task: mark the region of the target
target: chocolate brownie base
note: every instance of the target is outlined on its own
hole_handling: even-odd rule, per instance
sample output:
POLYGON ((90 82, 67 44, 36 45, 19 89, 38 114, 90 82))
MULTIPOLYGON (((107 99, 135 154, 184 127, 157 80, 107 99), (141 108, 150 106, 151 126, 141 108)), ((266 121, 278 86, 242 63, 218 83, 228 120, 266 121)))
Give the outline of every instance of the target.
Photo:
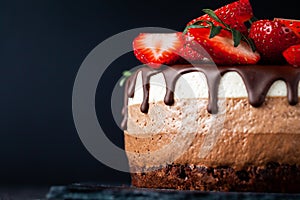
POLYGON ((142 173, 131 173, 132 181, 132 185, 137 187, 152 188, 164 188, 182 190, 222 191, 249 192, 261 192, 300 193, 300 167, 296 165, 279 164, 275 162, 269 162, 266 166, 262 167, 250 166, 242 170, 236 170, 230 167, 226 167, 226 166, 214 168, 201 166, 185 165, 168 165, 165 167, 154 171, 150 171, 142 173))

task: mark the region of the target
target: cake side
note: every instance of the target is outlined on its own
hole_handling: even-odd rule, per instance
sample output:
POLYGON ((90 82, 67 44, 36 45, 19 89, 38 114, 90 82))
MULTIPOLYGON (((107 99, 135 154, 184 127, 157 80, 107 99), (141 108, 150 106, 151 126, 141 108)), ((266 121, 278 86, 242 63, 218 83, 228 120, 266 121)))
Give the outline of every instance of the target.
POLYGON ((300 149, 299 145, 300 141, 300 105, 296 103, 299 101, 299 75, 294 68, 279 66, 273 75, 272 68, 266 69, 259 66, 247 66, 216 68, 212 77, 209 66, 204 66, 203 71, 196 71, 191 67, 179 66, 176 70, 158 72, 147 69, 138 71, 129 82, 127 101, 127 128, 125 132, 125 149, 127 154, 132 175, 132 185, 140 187, 145 187, 231 191, 295 191, 293 187, 299 185, 298 177, 300 162, 300 149), (255 85, 261 74, 268 78, 260 86, 255 85), (209 104, 216 104, 217 112, 212 113, 208 110, 209 104), (168 105, 168 99, 173 99, 172 104, 168 105), (283 184, 273 185, 275 180, 283 184), (270 169, 270 163, 274 168, 270 169), (261 190, 256 187, 260 186, 261 190))

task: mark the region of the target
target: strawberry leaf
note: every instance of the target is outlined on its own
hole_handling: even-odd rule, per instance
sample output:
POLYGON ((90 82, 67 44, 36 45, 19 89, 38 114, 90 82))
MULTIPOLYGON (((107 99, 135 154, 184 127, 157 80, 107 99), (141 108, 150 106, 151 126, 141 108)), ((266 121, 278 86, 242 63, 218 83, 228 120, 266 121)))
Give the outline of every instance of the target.
POLYGON ((239 31, 235 29, 231 29, 233 41, 234 41, 234 47, 237 47, 240 43, 242 36, 242 35, 239 31))
POLYGON ((209 38, 213 38, 214 37, 220 33, 222 29, 222 27, 220 26, 211 25, 211 28, 209 38))
POLYGON ((212 18, 218 22, 222 24, 227 28, 228 28, 230 27, 226 24, 220 19, 219 18, 215 13, 213 10, 209 9, 203 9, 202 11, 207 14, 212 18))
POLYGON ((253 52, 257 51, 256 50, 256 47, 253 40, 251 38, 243 37, 243 38, 250 46, 253 52))
POLYGON ((126 78, 124 77, 120 80, 119 85, 121 88, 124 84, 126 80, 126 78))
POLYGON ((124 70, 126 71, 122 71, 124 72, 122 73, 124 77, 128 77, 132 75, 132 72, 128 71, 129 70, 124 70))
POLYGON ((249 21, 250 24, 254 23, 252 22, 258 21, 258 20, 254 15, 249 21))
POLYGON ((188 30, 188 29, 193 28, 207 28, 207 26, 201 25, 191 25, 189 26, 188 26, 184 29, 183 34, 186 34, 188 30))
POLYGON ((132 75, 132 72, 127 70, 123 71, 122 75, 123 75, 119 83, 119 86, 122 87, 125 83, 128 78, 132 75))

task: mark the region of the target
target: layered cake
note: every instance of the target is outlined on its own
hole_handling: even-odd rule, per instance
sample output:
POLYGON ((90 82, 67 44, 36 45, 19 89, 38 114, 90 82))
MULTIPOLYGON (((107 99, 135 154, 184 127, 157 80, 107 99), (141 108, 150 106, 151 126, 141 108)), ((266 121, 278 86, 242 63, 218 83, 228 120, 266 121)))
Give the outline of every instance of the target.
POLYGON ((157 34, 142 33, 134 40, 133 45, 136 57, 146 65, 133 72, 126 82, 123 113, 124 117, 123 123, 125 138, 125 146, 131 171, 132 185, 137 187, 177 189, 182 190, 272 192, 300 192, 300 117, 299 92, 300 68, 298 68, 299 37, 293 27, 285 25, 286 21, 299 23, 296 21, 281 19, 253 21, 250 29, 244 27, 244 22, 254 16, 249 1, 240 0, 213 11, 205 9, 206 14, 188 23, 187 28, 183 33, 157 34), (271 27, 271 30, 265 29, 258 27, 271 27), (265 30, 266 34, 262 36, 261 30, 265 30), (275 38, 278 43, 271 42, 275 38), (233 38, 238 35, 239 39, 233 38))

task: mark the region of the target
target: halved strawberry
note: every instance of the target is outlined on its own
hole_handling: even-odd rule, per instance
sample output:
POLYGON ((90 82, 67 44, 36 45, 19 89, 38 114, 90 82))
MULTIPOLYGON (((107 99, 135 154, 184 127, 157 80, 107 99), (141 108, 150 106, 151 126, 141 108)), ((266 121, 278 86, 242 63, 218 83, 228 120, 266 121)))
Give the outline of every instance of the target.
POLYGON ((285 25, 285 26, 290 28, 299 38, 300 36, 300 20, 289 19, 279 18, 274 18, 274 22, 275 21, 281 22, 280 23, 285 25))
POLYGON ((191 46, 191 43, 190 43, 193 39, 194 38, 187 36, 189 35, 183 35, 184 45, 180 48, 178 52, 182 59, 178 62, 181 64, 194 63, 200 63, 206 60, 204 59, 208 57, 203 50, 202 52, 198 50, 199 51, 194 50, 191 46))
POLYGON ((183 45, 182 33, 178 32, 179 33, 141 33, 134 39, 133 43, 133 47, 134 53, 138 60, 147 65, 155 69, 160 68, 162 64, 169 65, 176 63, 180 58, 178 51, 183 45))
POLYGON ((185 64, 192 63, 190 64, 204 62, 206 57, 202 54, 200 52, 196 51, 193 49, 187 44, 179 50, 179 55, 180 55, 182 59, 178 62, 181 64, 185 64))
POLYGON ((294 32, 289 28, 282 24, 277 21, 272 20, 260 20, 252 23, 249 34, 249 37, 252 38, 258 51, 261 55, 263 61, 268 62, 276 63, 280 62, 284 62, 284 59, 281 53, 291 45, 299 44, 300 40, 294 32))
POLYGON ((209 38, 210 32, 210 28, 189 28, 187 33, 189 36, 194 38, 194 42, 191 43, 193 49, 197 50, 199 47, 201 52, 203 47, 204 48, 216 64, 221 65, 245 64, 255 64, 259 61, 260 57, 258 53, 253 51, 249 45, 245 41, 240 41, 240 44, 236 47, 234 47, 234 43, 231 32, 223 29, 220 32, 220 33, 212 38, 209 38))
MULTIPOLYGON (((240 0, 229 4, 217 9, 214 11, 215 13, 220 19, 231 27, 239 31, 245 35, 248 35, 248 29, 244 23, 249 20, 253 17, 253 13, 251 4, 250 4, 249 0, 240 0)), ((201 20, 205 20, 213 22, 215 25, 219 25, 222 26, 222 24, 218 23, 207 14, 204 15, 199 17, 195 19, 194 19, 187 24, 187 26, 189 26, 201 20)))
POLYGON ((300 45, 295 45, 291 46, 283 52, 283 55, 288 63, 296 67, 300 67, 300 45))

